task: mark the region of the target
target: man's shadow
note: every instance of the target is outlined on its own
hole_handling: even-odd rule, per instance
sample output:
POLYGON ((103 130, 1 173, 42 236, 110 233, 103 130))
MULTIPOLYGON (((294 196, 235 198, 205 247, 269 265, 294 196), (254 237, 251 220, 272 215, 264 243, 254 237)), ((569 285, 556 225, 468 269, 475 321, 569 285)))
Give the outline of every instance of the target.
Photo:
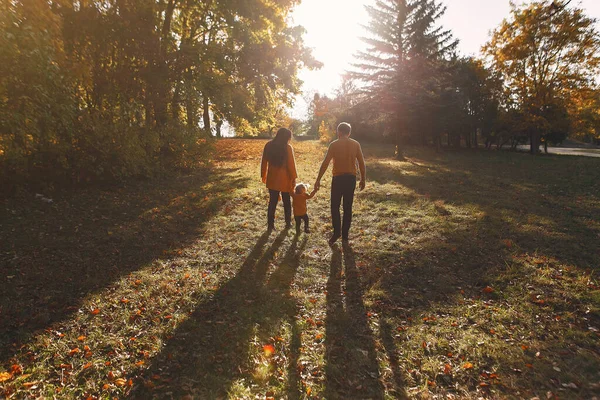
POLYGON ((299 379, 295 366, 300 352, 300 340, 298 329, 294 329, 297 306, 288 290, 294 278, 306 240, 299 243, 298 238, 294 238, 277 268, 265 282, 269 267, 287 237, 287 231, 283 231, 263 253, 269 239, 269 233, 262 234, 240 268, 237 275, 218 289, 211 300, 199 305, 195 312, 177 328, 172 337, 132 391, 131 397, 140 399, 170 397, 178 398, 189 395, 199 398, 216 398, 226 396, 233 382, 239 379, 252 379, 252 372, 255 366, 250 353, 253 339, 275 337, 275 331, 282 321, 288 321, 292 326, 292 336, 290 350, 290 378, 289 398, 299 398, 297 388, 299 379))
POLYGON ((326 384, 325 397, 335 399, 341 398, 348 399, 364 398, 377 399, 383 399, 383 388, 379 379, 380 373, 376 356, 374 337, 369 325, 367 313, 363 300, 363 293, 353 250, 348 244, 343 244, 343 251, 336 245, 332 250, 330 274, 327 284, 327 296, 326 336, 325 345, 326 349, 325 360, 326 384))

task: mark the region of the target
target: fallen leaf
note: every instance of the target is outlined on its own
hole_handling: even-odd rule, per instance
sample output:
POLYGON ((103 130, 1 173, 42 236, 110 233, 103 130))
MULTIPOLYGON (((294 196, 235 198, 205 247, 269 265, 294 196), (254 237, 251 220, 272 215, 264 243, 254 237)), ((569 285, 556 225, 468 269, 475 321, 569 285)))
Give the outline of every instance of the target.
POLYGON ((471 369, 473 368, 473 364, 469 362, 466 362, 463 366, 464 369, 471 369))
POLYGON ((93 315, 96 315, 100 313, 100 310, 97 308, 95 308, 95 309, 91 311, 92 316, 93 315))
POLYGON ((488 286, 486 286, 482 291, 482 292, 486 293, 490 293, 495 291, 494 290, 492 287, 488 286))
POLYGON ((73 348, 73 349, 69 351, 68 355, 71 356, 80 352, 80 349, 77 347, 73 348))
POLYGON ((89 363, 86 363, 83 367, 84 370, 89 368, 92 367, 92 363, 91 362, 87 362, 89 363))
POLYGON ((452 371, 452 369, 451 365, 446 363, 444 367, 444 374, 446 375, 450 375, 452 371))
POLYGON ((121 387, 126 385, 127 384, 127 380, 123 378, 117 378, 115 381, 116 386, 117 386, 121 387))
POLYGON ((14 375, 18 375, 22 373, 22 367, 20 365, 16 364, 15 364, 11 366, 11 373, 14 375))
POLYGON ((275 352, 275 349, 273 345, 269 344, 265 345, 263 347, 264 354, 268 357, 272 356, 275 352))
POLYGON ((0 372, 0 382, 4 382, 8 380, 12 379, 13 375, 11 373, 7 372, 0 372))
POLYGON ((82 335, 78 337, 77 340, 80 341, 84 341, 86 338, 86 336, 82 335))

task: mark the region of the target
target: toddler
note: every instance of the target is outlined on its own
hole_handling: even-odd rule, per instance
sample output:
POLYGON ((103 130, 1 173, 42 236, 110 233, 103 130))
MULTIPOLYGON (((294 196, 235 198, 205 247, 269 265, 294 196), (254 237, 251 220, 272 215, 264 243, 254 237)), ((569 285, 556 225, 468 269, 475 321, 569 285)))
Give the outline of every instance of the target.
POLYGON ((292 194, 292 201, 294 216, 296 224, 296 234, 300 234, 300 228, 302 220, 304 220, 305 233, 309 233, 309 219, 307 213, 307 205, 306 201, 311 198, 316 194, 317 190, 313 190, 310 194, 307 194, 308 184, 300 183, 295 186, 294 192, 292 194))

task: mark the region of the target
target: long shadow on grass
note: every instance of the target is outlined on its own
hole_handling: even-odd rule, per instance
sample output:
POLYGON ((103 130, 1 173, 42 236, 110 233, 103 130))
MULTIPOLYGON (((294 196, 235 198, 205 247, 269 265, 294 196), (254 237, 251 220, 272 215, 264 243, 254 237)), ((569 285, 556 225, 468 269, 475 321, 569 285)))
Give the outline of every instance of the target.
MULTIPOLYGON (((547 283, 535 276, 535 266, 523 271, 512 257, 540 256, 543 261, 549 256, 565 264, 586 268, 595 267, 600 250, 596 230, 582 223, 581 218, 592 217, 594 211, 590 206, 597 198, 584 183, 593 175, 593 171, 583 176, 573 175, 573 183, 552 179, 552 171, 538 172, 541 176, 523 181, 521 167, 534 168, 538 162, 527 158, 522 165, 500 164, 505 155, 493 156, 494 168, 485 164, 486 160, 475 155, 463 155, 474 159, 457 159, 436 170, 415 170, 405 164, 401 170, 391 162, 370 162, 370 178, 381 184, 403 185, 414 193, 366 193, 381 207, 392 209, 396 214, 424 227, 413 232, 402 233, 403 226, 394 219, 388 221, 398 238, 415 239, 388 248, 374 247, 357 256, 366 264, 361 271, 365 291, 376 288, 373 310, 379 317, 379 335, 393 375, 385 383, 399 393, 405 393, 405 386, 426 386, 441 393, 451 393, 455 384, 475 391, 486 371, 497 371, 510 386, 499 385, 494 388, 510 397, 533 396, 560 389, 555 368, 563 372, 562 380, 578 381, 578 399, 591 396, 590 388, 580 388, 595 379, 591 371, 597 370, 599 363, 587 326, 598 325, 598 313, 588 311, 591 298, 572 293, 561 284, 563 269, 557 267, 547 283), (445 363, 455 366, 472 355, 462 335, 482 338, 485 344, 478 348, 479 360, 473 372, 455 370, 453 376, 442 373, 445 363), (418 332, 427 332, 434 343, 424 343, 404 334, 404 327, 416 326, 418 332), (455 326, 446 320, 438 325, 437 321, 455 307, 463 311, 453 316, 455 326), (497 307, 505 319, 487 317, 486 307, 497 307), (547 223, 545 229, 533 229, 528 217, 537 218, 547 223), (535 351, 529 353, 518 347, 521 340, 535 344, 535 351), (535 358, 537 350, 542 354, 562 354, 549 361, 535 358), (524 369, 523 365, 533 365, 534 374, 524 369), (466 209, 454 215, 454 207, 466 209), (507 331, 499 333, 497 323, 507 331), (424 365, 435 358, 436 365, 424 365), (569 322, 559 322, 562 314, 569 322), (484 290, 487 286, 493 287, 491 293, 484 290), (538 294, 544 301, 535 303, 538 294), (581 202, 571 199, 581 195, 581 202), (413 212, 426 220, 411 216, 413 212)), ((580 166, 590 166, 590 160, 580 160, 580 166)))
POLYGON ((235 277, 220 287, 209 302, 199 305, 193 314, 179 326, 171 339, 141 378, 130 396, 138 399, 174 397, 179 398, 188 395, 203 399, 224 398, 236 380, 245 379, 245 386, 251 386, 251 382, 262 385, 277 377, 271 376, 268 368, 260 371, 261 365, 252 359, 252 345, 256 347, 254 355, 260 357, 263 345, 272 342, 274 336, 278 335, 281 322, 291 323, 291 345, 289 350, 288 387, 287 397, 291 399, 300 398, 301 388, 296 366, 300 350, 299 331, 295 323, 298 308, 288 291, 299 264, 300 257, 306 244, 306 238, 300 242, 295 236, 278 267, 267 279, 267 274, 274 257, 283 244, 288 234, 286 230, 281 232, 265 250, 269 237, 268 232, 262 235, 243 263, 235 277))
POLYGON ((37 332, 61 321, 77 310, 85 297, 170 251, 185 246, 197 237, 204 223, 221 208, 237 189, 245 186, 247 180, 229 177, 230 170, 214 171, 208 169, 168 180, 155 180, 104 190, 95 188, 60 194, 51 205, 36 198, 25 201, 7 201, 0 217, 0 262, 2 269, 0 276, 0 365, 8 365, 10 357, 37 332))
MULTIPOLYGON (((532 159, 526 155, 491 154, 489 159, 481 155, 465 154, 460 158, 444 162, 445 168, 416 169, 392 163, 370 162, 369 179, 381 184, 399 184, 413 190, 416 194, 399 200, 409 203, 417 197, 427 198, 433 202, 440 215, 449 214, 444 205, 469 206, 475 204, 484 214, 481 222, 496 228, 496 235, 482 250, 498 251, 497 245, 503 239, 509 239, 526 252, 533 253, 540 252, 576 266, 584 268, 597 268, 597 256, 600 252, 599 230, 593 228, 593 221, 598 219, 596 205, 600 199, 594 193, 594 186, 599 189, 600 175, 597 171, 600 164, 597 160, 532 159), (552 160, 558 165, 551 167, 545 164, 552 160), (571 177, 564 171, 571 171, 571 177)), ((381 202, 396 200, 382 194, 377 200, 381 202)))
POLYGON ((373 333, 369 327, 366 308, 363 302, 363 292, 359 277, 353 250, 349 245, 343 245, 343 254, 337 246, 333 248, 329 278, 327 284, 327 304, 325 353, 326 397, 333 399, 355 399, 360 398, 383 399, 383 388, 379 380, 379 371, 376 355, 373 333))

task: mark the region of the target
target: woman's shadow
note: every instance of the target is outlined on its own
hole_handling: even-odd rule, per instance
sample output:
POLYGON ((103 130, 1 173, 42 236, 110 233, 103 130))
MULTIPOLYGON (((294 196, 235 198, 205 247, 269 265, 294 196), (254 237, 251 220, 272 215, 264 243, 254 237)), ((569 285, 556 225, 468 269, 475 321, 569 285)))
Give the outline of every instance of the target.
POLYGON ((367 313, 363 300, 363 293, 357 268, 354 253, 350 245, 345 243, 342 251, 337 245, 333 246, 330 273, 327 285, 327 296, 326 336, 325 345, 326 349, 325 360, 326 382, 325 397, 333 399, 357 399, 362 398, 383 399, 383 387, 379 379, 380 373, 376 356, 375 344, 373 334, 369 325, 367 313))
POLYGON ((269 232, 263 233, 235 276, 215 292, 213 298, 200 304, 190 317, 177 328, 172 337, 155 359, 150 368, 146 370, 131 394, 132 398, 151 398, 193 396, 197 398, 217 398, 225 396, 236 379, 252 379, 253 364, 250 353, 253 339, 257 337, 272 337, 282 321, 287 321, 293 326, 290 350, 289 387, 289 398, 298 398, 296 390, 298 379, 294 362, 299 358, 300 340, 298 330, 294 328, 297 305, 288 291, 298 268, 300 258, 307 240, 300 241, 295 237, 274 272, 267 278, 269 267, 287 237, 287 231, 282 231, 268 248, 264 250, 269 240, 269 232))

